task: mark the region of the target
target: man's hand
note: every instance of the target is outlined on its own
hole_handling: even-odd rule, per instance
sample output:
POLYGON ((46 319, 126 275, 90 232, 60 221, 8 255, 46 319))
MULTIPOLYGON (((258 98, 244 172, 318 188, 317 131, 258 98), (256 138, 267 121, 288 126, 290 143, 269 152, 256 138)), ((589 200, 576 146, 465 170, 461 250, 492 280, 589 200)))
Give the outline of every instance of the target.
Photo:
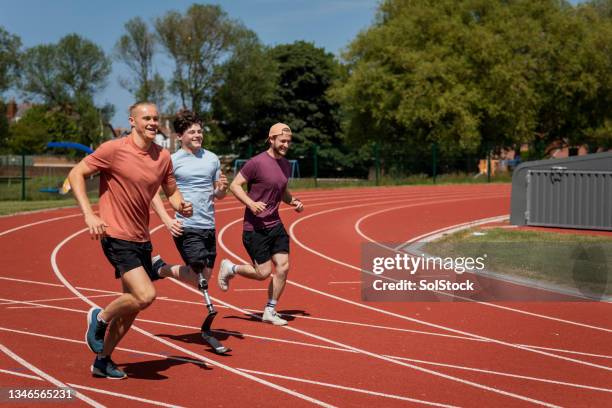
POLYGON ((262 202, 253 202, 253 203, 249 205, 249 208, 253 214, 257 215, 264 211, 266 209, 267 205, 266 203, 262 202))
POLYGON ((217 188, 221 191, 226 192, 228 187, 228 182, 227 178, 223 172, 220 172, 220 176, 218 181, 217 182, 219 183, 217 188))
POLYGON ((290 205, 295 207, 295 211, 299 213, 303 211, 304 209, 303 203, 298 199, 296 198, 292 198, 290 205))
POLYGON ((166 227, 171 234, 172 236, 177 237, 181 236, 183 233, 183 227, 182 222, 176 219, 172 219, 167 225, 166 223, 166 227))
POLYGON ((187 201, 181 201, 180 205, 177 211, 177 212, 183 216, 188 218, 192 216, 193 214, 193 210, 192 203, 187 201))
POLYGON ((100 240, 105 234, 106 228, 108 225, 99 217, 94 214, 89 214, 85 216, 85 222, 89 229, 90 234, 92 239, 100 240))

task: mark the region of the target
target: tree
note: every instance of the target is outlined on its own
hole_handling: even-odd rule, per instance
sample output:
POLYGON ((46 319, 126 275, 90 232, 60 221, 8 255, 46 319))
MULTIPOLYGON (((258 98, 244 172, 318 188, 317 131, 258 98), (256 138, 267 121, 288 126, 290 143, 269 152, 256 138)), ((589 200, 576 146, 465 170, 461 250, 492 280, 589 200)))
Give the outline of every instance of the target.
POLYGON ((22 89, 27 92, 41 97, 44 102, 53 105, 68 105, 80 98, 91 98, 106 85, 106 81, 111 69, 111 62, 100 47, 76 34, 71 34, 64 37, 56 44, 39 45, 26 50, 23 59, 23 75, 22 89))
POLYGON ((8 144, 13 153, 41 154, 45 151, 47 143, 51 141, 66 140, 67 135, 72 135, 77 134, 78 130, 75 121, 59 109, 50 109, 42 104, 29 109, 19 121, 11 125, 10 130, 10 136, 8 144))
POLYGON ((376 141, 386 151, 399 152, 403 157, 420 150, 420 156, 428 153, 432 143, 436 143, 446 156, 458 156, 478 152, 493 146, 504 147, 540 139, 548 141, 575 137, 606 116, 602 110, 610 84, 609 43, 609 36, 578 15, 581 9, 558 0, 497 2, 481 0, 429 1, 387 0, 381 4, 375 23, 352 42, 344 56, 349 73, 333 88, 332 95, 341 104, 349 138, 364 143, 376 141))
POLYGON ((0 26, 0 94, 14 84, 18 72, 19 50, 20 52, 21 43, 20 38, 7 32, 4 28, 0 26))
POLYGON ((137 101, 151 101, 157 104, 160 109, 163 107, 165 98, 165 82, 159 73, 154 72, 153 59, 155 54, 156 42, 156 38, 154 33, 150 31, 145 22, 139 17, 135 17, 127 22, 124 26, 126 33, 120 37, 115 46, 115 58, 125 64, 132 73, 133 79, 120 79, 120 84, 131 93, 132 93, 137 101))
POLYGON ((243 154, 248 150, 248 146, 262 140, 263 136, 270 125, 270 119, 266 115, 265 111, 272 103, 278 92, 279 75, 277 62, 271 58, 268 51, 260 42, 254 33, 247 33, 239 40, 232 55, 219 69, 221 77, 221 84, 216 90, 212 99, 212 113, 226 137, 234 143, 234 149, 238 149, 243 154))
POLYGON ((236 41, 244 34, 245 30, 241 23, 230 19, 220 6, 193 4, 184 15, 172 10, 162 17, 156 19, 155 26, 160 42, 168 54, 174 60, 174 72, 170 87, 171 91, 178 96, 183 106, 200 113, 207 112, 214 90, 220 79, 218 68, 224 58, 230 55, 236 41))

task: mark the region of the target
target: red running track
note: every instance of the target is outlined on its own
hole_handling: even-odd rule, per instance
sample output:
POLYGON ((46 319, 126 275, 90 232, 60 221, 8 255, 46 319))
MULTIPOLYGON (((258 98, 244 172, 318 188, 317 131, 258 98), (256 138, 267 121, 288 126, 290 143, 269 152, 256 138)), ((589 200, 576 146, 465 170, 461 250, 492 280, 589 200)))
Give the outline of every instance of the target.
MULTIPOLYGON (((509 185, 476 185, 378 188, 299 192, 307 210, 299 215, 287 208, 281 210, 285 226, 293 234, 290 279, 278 309, 291 320, 287 328, 261 324, 251 313, 259 313, 266 299, 267 283, 235 278, 226 294, 211 285, 211 293, 220 309, 214 325, 218 338, 233 349, 230 356, 216 356, 203 343, 198 332, 204 312, 199 292, 169 280, 156 283, 158 298, 140 317, 112 357, 130 376, 125 382, 91 378, 89 369, 93 356, 83 342, 85 314, 91 304, 106 305, 120 290, 97 242, 85 235, 83 221, 74 208, 0 218, 1 261, 4 268, 0 275, 0 397, 6 397, 8 389, 73 387, 82 399, 52 406, 248 406, 530 406, 612 406, 612 348, 609 303, 368 303, 360 301, 360 245, 369 240, 398 243, 453 225, 509 213, 509 185)), ((218 258, 247 259, 241 243, 241 206, 230 197, 217 205, 218 258)), ((152 222, 154 248, 170 262, 180 261, 171 239, 154 216, 152 222)), ((50 406, 30 401, 10 406, 50 406)))

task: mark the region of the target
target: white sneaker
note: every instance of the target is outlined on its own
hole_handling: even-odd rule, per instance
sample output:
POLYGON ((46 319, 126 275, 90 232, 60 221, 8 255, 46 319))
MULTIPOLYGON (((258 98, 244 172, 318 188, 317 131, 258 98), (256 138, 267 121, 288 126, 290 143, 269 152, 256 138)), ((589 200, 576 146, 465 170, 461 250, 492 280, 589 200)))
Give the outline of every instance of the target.
POLYGON ((287 325, 287 320, 282 319, 277 312, 273 308, 269 307, 265 307, 264 312, 262 317, 262 321, 270 323, 274 325, 280 326, 287 325))
POLYGON ((220 265, 217 281, 219 286, 222 291, 227 291, 229 287, 229 280, 233 278, 234 274, 232 271, 233 263, 227 259, 223 259, 220 265))

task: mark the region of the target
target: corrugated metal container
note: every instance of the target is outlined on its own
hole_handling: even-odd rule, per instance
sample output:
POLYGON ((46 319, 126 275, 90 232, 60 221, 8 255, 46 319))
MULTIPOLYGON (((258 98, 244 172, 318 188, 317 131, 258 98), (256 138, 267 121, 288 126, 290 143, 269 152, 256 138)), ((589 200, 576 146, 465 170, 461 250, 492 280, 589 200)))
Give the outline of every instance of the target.
POLYGON ((612 230, 612 172, 608 171, 582 170, 572 170, 561 167, 553 169, 540 169, 528 170, 527 181, 527 203, 525 217, 526 225, 589 229, 612 230))

